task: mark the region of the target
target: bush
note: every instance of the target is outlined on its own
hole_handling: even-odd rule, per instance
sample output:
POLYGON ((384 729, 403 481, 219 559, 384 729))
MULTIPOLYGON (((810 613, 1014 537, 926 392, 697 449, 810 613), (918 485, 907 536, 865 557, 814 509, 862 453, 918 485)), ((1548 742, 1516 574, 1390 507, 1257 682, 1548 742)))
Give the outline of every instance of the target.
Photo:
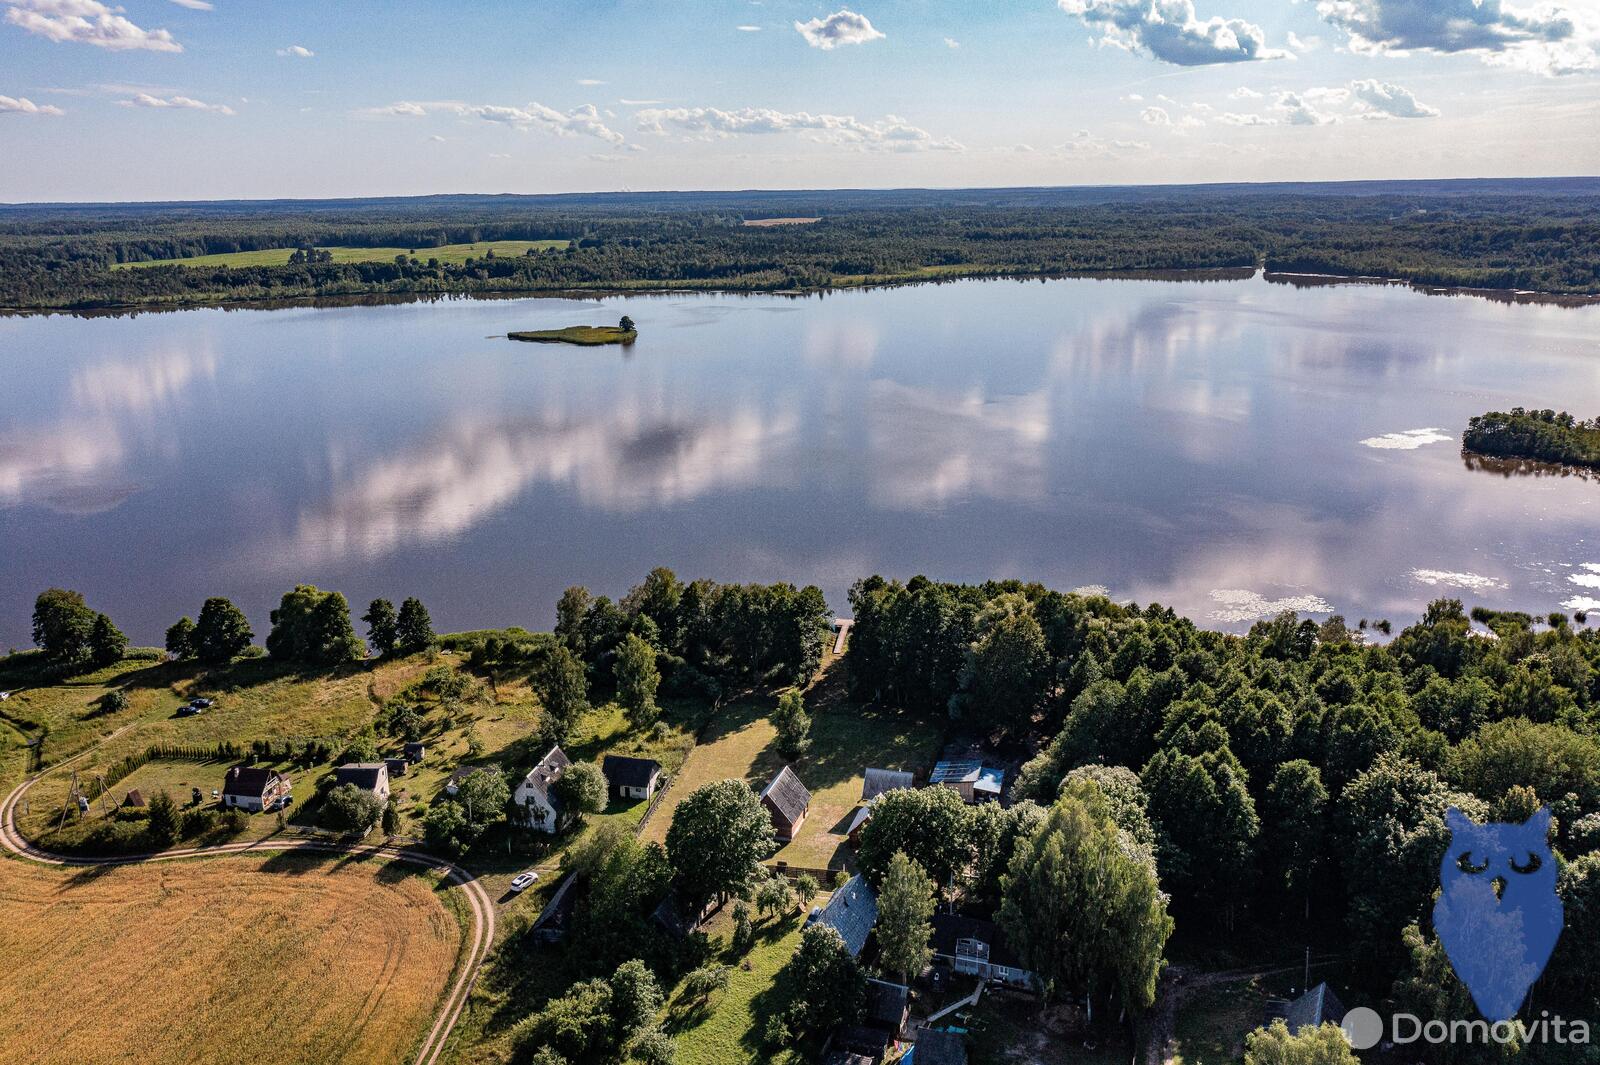
POLYGON ((365 833, 377 824, 382 815, 383 804, 374 793, 351 784, 344 784, 332 788, 325 798, 321 818, 324 824, 336 830, 365 833))
POLYGON ((214 829, 217 823, 217 815, 215 811, 201 808, 193 808, 183 812, 180 823, 180 833, 182 838, 191 839, 205 835, 214 829))
POLYGON ((230 836, 235 836, 241 833, 249 826, 249 815, 243 810, 236 808, 229 808, 220 815, 219 821, 222 831, 230 836))

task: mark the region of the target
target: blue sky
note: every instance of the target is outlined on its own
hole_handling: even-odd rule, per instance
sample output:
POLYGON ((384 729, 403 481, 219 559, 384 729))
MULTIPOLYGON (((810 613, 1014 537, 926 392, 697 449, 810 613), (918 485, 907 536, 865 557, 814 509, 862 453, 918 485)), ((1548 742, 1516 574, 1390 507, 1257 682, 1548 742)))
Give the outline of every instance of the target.
POLYGON ((950 186, 1600 174, 1600 0, 1516 4, 1503 0, 878 0, 540 0, 431 3, 420 0, 123 0, 0 0, 0 200, 111 200, 689 188, 950 186))

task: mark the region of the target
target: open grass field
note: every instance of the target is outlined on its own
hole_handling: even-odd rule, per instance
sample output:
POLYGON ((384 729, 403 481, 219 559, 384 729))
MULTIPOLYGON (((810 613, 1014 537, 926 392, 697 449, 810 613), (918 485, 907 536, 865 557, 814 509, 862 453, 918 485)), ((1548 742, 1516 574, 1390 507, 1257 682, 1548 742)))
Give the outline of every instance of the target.
MULTIPOLYGON (((412 256, 425 263, 432 258, 442 263, 459 264, 469 259, 483 258, 491 249, 496 257, 522 256, 529 251, 541 252, 566 248, 570 241, 562 240, 512 240, 413 248, 397 247, 341 247, 319 248, 330 252, 335 263, 393 261, 397 255, 412 256)), ((295 248, 277 248, 252 251, 213 254, 174 259, 152 260, 117 264, 113 269, 130 269, 173 265, 200 268, 273 266, 286 265, 295 248)))
POLYGON ((512 332, 508 334, 510 339, 524 342, 566 344, 581 346, 599 346, 631 343, 637 339, 637 332, 612 326, 576 326, 558 329, 512 332))
MULTIPOLYGON (((705 929, 714 941, 714 961, 729 966, 730 985, 704 1004, 685 1002, 680 994, 668 999, 662 1025, 677 1039, 677 1065, 743 1065, 749 1063, 788 1065, 803 1060, 787 1049, 774 1057, 762 1046, 761 1035, 769 1018, 777 1009, 772 989, 775 976, 792 955, 800 940, 801 922, 798 912, 777 920, 761 920, 756 925, 756 943, 744 957, 735 957, 727 947, 733 927, 730 906, 711 919, 705 929)), ((826 894, 816 901, 825 905, 826 894)))
POLYGON ((430 1025, 457 959, 463 933, 456 916, 442 904, 434 876, 389 863, 289 855, 249 856, 70 871, 0 860, 0 1058, 20 1065, 158 1063, 321 1063, 392 1063, 406 1060, 430 1025))
MULTIPOLYGON (((851 813, 859 801, 866 767, 927 771, 931 767, 943 736, 940 729, 905 713, 853 703, 844 698, 842 672, 836 677, 829 667, 807 694, 807 706, 812 716, 811 751, 793 767, 812 795, 812 806, 796 840, 781 848, 775 859, 800 868, 848 867, 851 855, 844 834, 851 813)), ((725 705, 707 726, 660 809, 646 827, 643 838, 664 841, 674 806, 703 783, 730 778, 744 779, 759 791, 784 764, 774 746, 776 732, 768 717, 774 705, 771 699, 745 699, 725 705)))

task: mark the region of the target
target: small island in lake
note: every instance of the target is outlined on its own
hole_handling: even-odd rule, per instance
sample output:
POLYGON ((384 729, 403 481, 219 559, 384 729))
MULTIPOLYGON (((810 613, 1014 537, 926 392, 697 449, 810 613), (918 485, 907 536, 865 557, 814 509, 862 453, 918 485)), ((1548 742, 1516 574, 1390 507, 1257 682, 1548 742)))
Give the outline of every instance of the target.
POLYGON ((576 326, 559 329, 513 332, 507 334, 511 340, 539 343, 560 343, 584 346, 598 346, 614 344, 632 344, 637 338, 637 329, 631 317, 623 316, 617 326, 576 326))
POLYGON ((1567 413, 1548 410, 1530 411, 1519 407, 1507 412, 1491 412, 1472 418, 1463 437, 1463 447, 1468 451, 1491 456, 1531 460, 1600 469, 1600 418, 1584 422, 1567 413))

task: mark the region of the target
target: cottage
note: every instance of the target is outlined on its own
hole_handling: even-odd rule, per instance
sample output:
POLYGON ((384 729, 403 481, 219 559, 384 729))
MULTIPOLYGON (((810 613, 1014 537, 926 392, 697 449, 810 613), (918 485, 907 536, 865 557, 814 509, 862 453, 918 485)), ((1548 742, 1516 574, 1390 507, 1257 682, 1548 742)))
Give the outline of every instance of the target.
POLYGON ((602 772, 606 779, 610 797, 617 800, 636 799, 650 799, 654 794, 663 769, 660 763, 653 759, 608 755, 602 761, 602 772))
POLYGON ((825 907, 814 908, 806 924, 821 924, 835 929, 840 935, 848 952, 854 957, 859 957, 876 923, 878 914, 876 894, 863 876, 857 875, 833 893, 825 907))
POLYGON ((563 826, 564 820, 559 801, 554 792, 554 785, 572 763, 559 746, 554 746, 516 787, 513 798, 517 807, 523 811, 523 821, 529 827, 553 834, 563 826))
POLYGON ((403 757, 412 764, 419 764, 425 759, 426 747, 422 742, 406 742, 403 747, 403 757))
POLYGON ((883 1061, 895 1040, 891 1035, 881 1029, 864 1025, 846 1025, 835 1029, 831 1045, 841 1052, 863 1058, 875 1065, 883 1061))
POLYGON ((955 1032, 927 1029, 920 1032, 913 1050, 902 1059, 902 1065, 967 1065, 968 1057, 963 1036, 955 1032))
POLYGON ((390 788, 387 767, 384 763, 350 763, 337 767, 335 771, 335 786, 350 784, 372 793, 381 801, 387 802, 390 794, 390 788))
POLYGON ((460 786, 467 778, 479 772, 492 767, 480 765, 462 765, 457 768, 448 779, 444 789, 446 794, 453 797, 458 794, 460 786))
POLYGON ((241 809, 254 813, 274 808, 291 794, 291 782, 288 777, 270 769, 239 765, 229 769, 225 776, 220 800, 224 807, 241 809))
POLYGON ((812 796, 789 766, 784 766, 760 794, 760 801, 769 812, 777 839, 784 842, 793 841, 807 814, 812 796))
POLYGON ((409 769, 410 763, 403 757, 401 758, 385 758, 384 762, 389 774, 391 780, 397 777, 404 777, 409 769))
POLYGON ((898 789, 911 789, 914 785, 914 776, 911 772, 876 768, 867 768, 865 772, 861 803, 870 803, 885 792, 898 789))
POLYGON ((1317 1028, 1326 1023, 1337 1025, 1341 1024, 1346 1011, 1342 1003, 1327 983, 1322 982, 1291 1002, 1276 999, 1268 1003, 1266 1020, 1269 1025, 1276 1019, 1283 1019, 1291 1034, 1297 1034, 1304 1030, 1317 1028))
POLYGON ((956 972, 1012 987, 1033 989, 1038 979, 1010 949, 999 927, 992 922, 953 914, 936 914, 932 920, 933 933, 930 945, 937 960, 950 964, 956 972))
POLYGON ((870 978, 866 982, 867 991, 864 1023, 872 1027, 881 1029, 891 1034, 896 1041, 901 1038, 906 1028, 910 1012, 909 990, 906 985, 870 978))
POLYGON ((966 803, 1000 799, 1004 775, 1004 769, 987 767, 977 760, 956 761, 944 761, 937 763, 930 777, 930 783, 951 788, 959 793, 966 803))
POLYGON ((122 806, 130 808, 143 808, 147 805, 146 801, 141 792, 137 788, 127 792, 122 806))

